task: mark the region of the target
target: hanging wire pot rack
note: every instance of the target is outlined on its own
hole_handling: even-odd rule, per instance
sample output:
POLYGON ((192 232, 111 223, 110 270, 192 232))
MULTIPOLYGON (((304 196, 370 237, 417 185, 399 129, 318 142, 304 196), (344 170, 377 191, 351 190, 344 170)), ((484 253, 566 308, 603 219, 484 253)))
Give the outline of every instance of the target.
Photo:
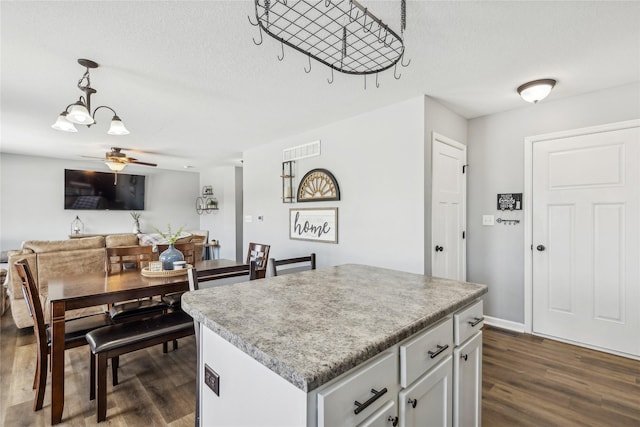
POLYGON ((319 1, 301 0, 254 0, 257 22, 248 21, 260 29, 260 40, 253 42, 258 45, 263 43, 262 35, 263 31, 281 43, 282 54, 277 57, 281 62, 284 58, 284 44, 307 56, 309 60, 309 66, 304 69, 308 74, 311 70, 311 58, 334 70, 351 75, 363 75, 374 74, 396 66, 398 62, 405 67, 410 64, 402 61, 405 49, 403 37, 406 26, 406 0, 401 0, 401 29, 399 35, 362 5, 355 0, 323 0, 319 1))

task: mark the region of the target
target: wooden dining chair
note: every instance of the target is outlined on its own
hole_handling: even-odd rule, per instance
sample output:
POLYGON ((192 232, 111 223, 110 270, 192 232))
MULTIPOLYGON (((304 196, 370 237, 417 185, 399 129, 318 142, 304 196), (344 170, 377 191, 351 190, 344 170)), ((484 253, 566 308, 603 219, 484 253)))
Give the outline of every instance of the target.
MULTIPOLYGON (((33 387, 36 391, 34 400, 33 411, 42 409, 47 379, 48 363, 48 355, 51 351, 50 330, 45 324, 44 314, 38 290, 26 260, 22 259, 15 262, 16 271, 22 283, 22 290, 29 314, 34 320, 34 334, 36 338, 37 358, 33 387)), ((85 333, 112 323, 106 312, 74 319, 65 320, 65 338, 64 342, 65 350, 86 345, 85 333)))
MULTIPOLYGON (((130 246, 110 247, 106 248, 106 265, 105 269, 108 274, 120 274, 127 271, 136 270, 140 271, 150 263, 153 259, 153 247, 149 245, 145 246, 139 246, 130 246)), ((168 310, 168 305, 161 300, 150 298, 146 298, 133 301, 121 302, 114 302, 109 309, 109 314, 114 322, 128 321, 137 318, 155 314, 168 310)))
POLYGON ((269 255, 270 245, 263 244, 250 242, 249 244, 246 262, 248 265, 251 261, 255 261, 257 278, 263 278, 266 276, 266 272, 268 261, 269 255))
POLYGON ((271 275, 275 276, 308 270, 316 270, 316 253, 312 253, 308 256, 275 260, 277 259, 270 258, 271 275))

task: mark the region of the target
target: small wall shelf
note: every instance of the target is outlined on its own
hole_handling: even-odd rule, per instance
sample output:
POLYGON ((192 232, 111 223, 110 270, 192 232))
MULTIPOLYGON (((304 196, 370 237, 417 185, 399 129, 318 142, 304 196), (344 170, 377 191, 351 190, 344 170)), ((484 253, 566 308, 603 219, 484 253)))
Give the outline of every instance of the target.
POLYGON ((195 205, 197 213, 200 215, 204 214, 208 214, 214 211, 218 211, 218 201, 213 195, 212 186, 204 186, 202 192, 202 196, 197 197, 195 205))
POLYGON ((294 186, 294 178, 295 178, 293 169, 294 167, 295 161, 286 161, 282 163, 282 172, 281 176, 282 180, 282 199, 283 203, 295 203, 296 201, 294 186))

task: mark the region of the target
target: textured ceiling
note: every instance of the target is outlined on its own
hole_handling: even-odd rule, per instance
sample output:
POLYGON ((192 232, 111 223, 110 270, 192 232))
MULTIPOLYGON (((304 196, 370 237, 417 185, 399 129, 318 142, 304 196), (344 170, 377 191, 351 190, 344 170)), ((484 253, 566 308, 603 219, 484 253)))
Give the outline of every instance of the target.
MULTIPOLYGON (((281 46, 268 36, 260 47, 251 40, 260 36, 246 18, 254 11, 252 1, 79 1, 0 2, 1 67, 1 152, 76 159, 86 156, 102 156, 112 145, 138 150, 129 154, 143 161, 156 162, 161 168, 181 169, 188 164, 199 170, 207 166, 237 163, 245 149, 423 94, 430 95, 465 117, 470 118, 517 108, 536 108, 520 100, 514 89, 523 82, 548 76, 560 81, 547 101, 640 81, 640 2, 454 1, 409 1, 407 7, 406 56, 412 64, 399 70, 403 78, 395 81, 392 70, 379 74, 380 88, 375 88, 375 78, 370 77, 365 91, 363 78, 335 73, 335 83, 329 86, 330 69, 315 62, 309 75, 303 71, 308 58, 285 46, 285 61, 277 61, 281 46), (106 110, 98 112, 96 125, 73 134, 56 131, 50 127, 60 112, 82 94, 75 85, 85 70, 75 61, 86 57, 101 64, 91 75, 92 86, 99 91, 92 99, 94 106, 107 105, 115 109, 132 134, 120 137, 105 134, 111 117, 106 110)), ((393 28, 399 30, 400 0, 361 2, 393 28)))

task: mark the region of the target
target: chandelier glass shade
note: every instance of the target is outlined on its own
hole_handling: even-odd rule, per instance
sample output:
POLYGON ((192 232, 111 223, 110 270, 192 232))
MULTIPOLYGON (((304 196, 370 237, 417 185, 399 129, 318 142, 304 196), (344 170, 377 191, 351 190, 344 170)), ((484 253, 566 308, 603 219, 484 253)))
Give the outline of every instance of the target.
POLYGON ((69 132, 77 132, 77 130, 72 122, 71 122, 66 118, 68 114, 65 110, 58 117, 56 121, 52 126, 53 129, 69 132))

